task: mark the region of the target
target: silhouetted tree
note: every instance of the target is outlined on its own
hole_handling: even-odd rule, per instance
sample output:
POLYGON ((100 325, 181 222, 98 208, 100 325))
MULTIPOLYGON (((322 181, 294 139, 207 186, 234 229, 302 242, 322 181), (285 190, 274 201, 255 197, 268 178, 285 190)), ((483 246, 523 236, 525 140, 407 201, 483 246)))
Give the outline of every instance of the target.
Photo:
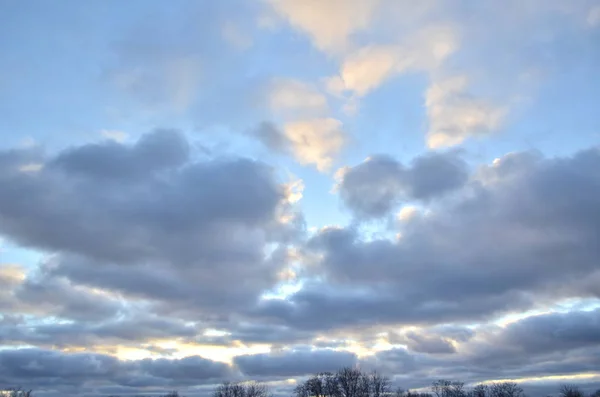
POLYGON ((522 388, 517 385, 519 384, 512 382, 502 382, 498 383, 494 383, 489 386, 489 397, 524 397, 524 393, 522 388))
POLYGON ((364 397, 362 394, 363 383, 362 381, 363 375, 359 369, 347 367, 339 370, 336 377, 342 397, 364 397))
POLYGON ((394 397, 404 397, 406 395, 406 391, 401 387, 397 387, 394 392, 394 397))
POLYGON ((487 397, 488 393, 488 386, 483 384, 479 384, 475 386, 471 392, 471 396, 474 397, 487 397))
POLYGON ((443 379, 433 382, 431 388, 433 393, 438 397, 465 397, 466 393, 464 389, 464 382, 455 382, 448 380, 443 379))
POLYGON ((266 385, 255 382, 240 382, 236 383, 224 382, 215 389, 213 393, 213 397, 272 397, 266 385))
POLYGON ((380 374, 374 371, 368 376, 369 389, 371 397, 381 397, 388 396, 391 392, 391 382, 389 378, 380 374))
POLYGON ((564 384, 560 386, 560 393, 562 397, 585 397, 583 392, 576 386, 574 385, 570 385, 564 384))

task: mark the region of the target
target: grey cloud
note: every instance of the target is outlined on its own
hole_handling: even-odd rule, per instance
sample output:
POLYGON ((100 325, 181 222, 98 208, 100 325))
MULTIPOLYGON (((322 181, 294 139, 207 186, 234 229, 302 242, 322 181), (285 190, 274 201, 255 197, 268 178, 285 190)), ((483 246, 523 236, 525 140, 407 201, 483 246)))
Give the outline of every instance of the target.
POLYGON ((600 345, 600 308, 592 311, 581 311, 562 313, 555 313, 532 316, 511 324, 492 336, 490 343, 499 346, 504 346, 511 351, 516 350, 531 354, 535 354, 553 351, 570 350, 590 346, 600 345))
POLYGON ((427 200, 440 195, 462 187, 467 182, 468 176, 468 168, 466 162, 460 157, 460 153, 456 151, 450 151, 448 152, 434 152, 422 155, 414 159, 409 170, 408 179, 408 184, 410 187, 410 195, 416 199, 421 200, 427 200))
POLYGON ((275 124, 268 122, 262 122, 256 127, 249 131, 249 135, 255 138, 267 148, 275 152, 286 153, 290 150, 290 144, 289 140, 280 130, 275 124))
POLYGON ((175 384, 191 385, 200 383, 204 380, 213 379, 221 379, 230 374, 230 369, 228 365, 220 362, 213 361, 197 356, 192 356, 179 359, 146 359, 142 360, 137 364, 142 371, 150 375, 158 378, 169 379, 175 384))
POLYGON ((79 320, 100 320, 115 316, 125 308, 123 303, 118 299, 95 294, 75 287, 66 279, 50 278, 37 279, 33 278, 27 278, 14 290, 13 311, 23 313, 52 315, 66 319, 79 320))
POLYGON ((422 334, 417 332, 408 332, 406 335, 408 348, 413 351, 417 352, 435 354, 440 354, 455 353, 456 349, 449 340, 438 336, 422 334))
POLYGON ((198 356, 192 356, 176 360, 159 359, 155 360, 147 359, 134 361, 121 361, 114 357, 101 354, 85 353, 64 353, 59 351, 28 348, 6 350, 0 351, 0 384, 26 384, 42 393, 46 390, 51 390, 63 395, 80 395, 85 391, 93 393, 99 387, 118 386, 131 388, 131 392, 139 392, 150 387, 157 387, 164 392, 176 386, 198 385, 219 382, 231 374, 231 368, 226 364, 209 360, 198 356))
POLYGON ((184 164, 189 160, 190 148, 186 138, 177 130, 163 130, 159 129, 142 136, 134 146, 127 146, 110 140, 100 143, 71 148, 60 153, 47 166, 61 168, 67 173, 73 175, 81 174, 87 178, 108 179, 121 179, 134 180, 153 175, 157 172, 175 168, 184 164))
POLYGON ((352 366, 357 362, 357 358, 355 354, 348 352, 325 349, 312 350, 308 349, 301 349, 299 350, 291 350, 267 354, 260 354, 236 356, 234 360, 235 365, 245 374, 249 376, 261 376, 284 377, 300 376, 327 371, 335 371, 344 366, 352 366))
POLYGON ((267 323, 268 324, 236 324, 231 327, 232 332, 228 339, 237 340, 244 342, 259 343, 280 343, 299 342, 303 340, 310 340, 313 335, 313 333, 295 329, 290 327, 276 325, 267 323))
POLYGON ((600 152, 596 149, 589 149, 564 158, 545 158, 525 153, 511 155, 482 170, 451 200, 441 201, 432 214, 414 220, 403 226, 401 239, 373 239, 365 242, 353 229, 325 229, 313 238, 306 247, 307 253, 321 256, 319 263, 311 268, 313 276, 322 280, 304 284, 304 288, 285 300, 265 301, 254 312, 282 323, 305 329, 328 329, 372 322, 413 324, 420 323, 426 324, 484 320, 509 311, 527 310, 540 300, 593 296, 594 289, 583 289, 587 279, 598 274, 596 265, 600 252, 597 242, 600 237, 600 181, 596 169, 600 168, 600 152))
MULTIPOLYGON (((404 387, 426 387, 433 380, 442 378, 460 380, 470 383, 479 382, 491 379, 508 379, 560 375, 566 376, 587 373, 594 374, 600 362, 598 357, 597 324, 599 309, 591 312, 554 313, 526 318, 507 325, 506 327, 481 326, 473 330, 474 335, 468 340, 458 343, 454 354, 432 354, 423 351, 419 352, 412 349, 397 348, 376 353, 376 355, 362 359, 360 365, 366 368, 374 368, 387 373, 398 374, 394 380, 404 387), (561 334, 561 330, 569 329, 568 335, 573 336, 572 340, 561 334), (543 348, 534 341, 538 339, 542 341, 543 348)), ((439 326, 411 331, 417 338, 427 338, 439 331, 439 326)), ((399 343, 407 341, 395 340, 399 343)))
MULTIPOLYGON (((278 217, 290 209, 285 200, 285 188, 276 181, 273 170, 263 163, 242 158, 193 160, 187 143, 180 133, 169 130, 161 130, 145 135, 133 146, 110 142, 72 148, 44 159, 45 166, 37 172, 20 172, 5 161, 0 177, 0 233, 24 246, 59 253, 53 263, 47 266, 46 273, 93 286, 121 289, 145 297, 185 299, 215 305, 249 302, 274 283, 285 258, 266 257, 263 248, 266 244, 286 244, 296 234, 291 229, 302 228, 301 223, 282 224, 278 217), (221 287, 233 274, 245 280, 243 287, 227 293, 221 287)), ((2 154, 12 164, 16 164, 15 154, 2 154)))
POLYGON ((40 147, 29 147, 31 148, 16 149, 0 151, 0 173, 6 174, 18 172, 20 168, 28 165, 29 164, 38 163, 43 160, 43 152, 40 147))
POLYGON ((356 215, 363 218, 374 218, 381 217, 386 215, 404 201, 419 200, 430 200, 462 187, 468 180, 468 170, 467 165, 459 156, 458 151, 450 152, 433 152, 415 158, 408 168, 391 157, 380 155, 371 157, 366 161, 345 171, 339 186, 340 195, 345 205, 356 215))
MULTIPOLYGON (((29 317, 4 322, 0 333, 0 341, 6 345, 17 345, 22 344, 49 347, 89 347, 98 345, 107 346, 114 344, 137 346, 151 340, 161 339, 193 341, 200 332, 197 326, 176 318, 160 316, 130 311, 121 313, 120 316, 93 321, 57 321, 51 322, 45 321, 48 317, 29 317)), ((52 313, 45 313, 46 316, 52 313)))

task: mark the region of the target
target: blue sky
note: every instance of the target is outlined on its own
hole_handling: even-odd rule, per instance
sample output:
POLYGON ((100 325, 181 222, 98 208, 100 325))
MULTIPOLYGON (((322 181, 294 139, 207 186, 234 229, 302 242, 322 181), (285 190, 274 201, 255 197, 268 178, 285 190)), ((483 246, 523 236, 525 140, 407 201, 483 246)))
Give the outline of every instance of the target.
POLYGON ((598 198, 600 57, 600 2, 593 0, 422 1, 394 0, 57 1, 6 1, 0 5, 0 284, 1 327, 0 380, 31 384, 43 395, 152 391, 179 385, 191 395, 202 395, 222 379, 250 379, 260 366, 286 369, 259 376, 284 395, 307 372, 302 362, 326 362, 333 369, 350 363, 381 370, 406 387, 425 387, 431 379, 468 375, 467 383, 512 378, 529 385, 551 385, 562 379, 586 383, 600 381, 592 354, 600 349, 599 306, 598 198), (138 379, 130 385, 107 370, 103 378, 51 383, 53 362, 77 366, 94 359, 138 379), (186 356, 195 363, 196 382, 181 372, 186 356), (43 361, 44 372, 27 371, 27 360, 43 361), (239 277, 237 291, 227 288, 232 277, 239 277))

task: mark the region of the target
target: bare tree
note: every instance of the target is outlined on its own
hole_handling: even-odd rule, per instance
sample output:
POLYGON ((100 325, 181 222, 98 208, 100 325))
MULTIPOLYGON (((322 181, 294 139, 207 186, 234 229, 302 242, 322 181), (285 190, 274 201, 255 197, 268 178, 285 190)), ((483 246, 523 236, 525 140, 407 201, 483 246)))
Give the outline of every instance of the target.
POLYGON ((341 397, 341 392, 339 384, 337 380, 337 375, 333 373, 329 372, 325 372, 320 374, 320 376, 324 385, 324 389, 326 397, 341 397))
POLYGON ((519 384, 512 382, 501 382, 499 383, 494 383, 490 385, 489 390, 489 397, 524 397, 524 393, 522 388, 517 385, 519 384))
POLYGON ((576 386, 574 385, 562 384, 560 388, 560 393, 562 397, 584 397, 584 393, 576 386))
POLYGON ((449 380, 442 379, 432 382, 431 391, 434 393, 436 397, 450 397, 450 388, 452 384, 453 383, 449 380))
POLYGON ((338 382, 341 394, 342 397, 364 397, 361 395, 362 383, 362 374, 360 370, 355 368, 347 367, 339 370, 336 377, 338 382))
POLYGON ((374 371, 369 375, 369 383, 370 393, 371 397, 379 397, 388 396, 391 392, 391 382, 389 378, 380 374, 374 371))
POLYGON ((466 396, 466 392, 464 390, 464 383, 460 382, 455 382, 448 380, 441 379, 432 383, 431 389, 436 397, 462 397, 466 396))
POLYGON ((240 382, 236 383, 224 382, 215 389, 213 393, 213 397, 272 397, 266 385, 255 382, 240 382))
POLYGON ((488 386, 483 384, 479 384, 475 386, 471 392, 472 397, 487 397, 488 393, 488 386))

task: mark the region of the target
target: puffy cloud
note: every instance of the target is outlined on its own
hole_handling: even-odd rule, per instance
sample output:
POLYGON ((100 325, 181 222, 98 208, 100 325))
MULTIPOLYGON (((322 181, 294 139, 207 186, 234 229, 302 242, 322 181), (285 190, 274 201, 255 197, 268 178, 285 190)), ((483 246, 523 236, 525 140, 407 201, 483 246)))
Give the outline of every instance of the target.
POLYGON ((300 376, 329 371, 333 372, 344 366, 353 366, 357 361, 357 356, 349 352, 326 349, 320 349, 312 350, 307 348, 296 350, 292 349, 274 353, 236 356, 234 362, 244 374, 251 376, 270 376, 283 377, 300 376))
POLYGON ((461 143, 466 139, 473 136, 485 136, 497 130, 500 126, 506 113, 506 109, 489 104, 482 100, 469 95, 467 91, 467 76, 455 76, 438 81, 434 80, 426 93, 426 99, 425 103, 429 119, 429 127, 427 143, 430 148, 437 148, 456 145, 461 143))
POLYGON ((429 200, 460 188, 467 182, 468 176, 467 164, 461 158, 457 152, 434 152, 416 157, 408 168, 394 159, 382 155, 370 157, 364 162, 354 167, 345 169, 340 175, 337 189, 346 206, 356 215, 363 218, 380 217, 386 215, 403 201, 414 200, 429 200))
POLYGON ((313 119, 291 122, 284 124, 284 132, 292 147, 293 154, 301 164, 314 164, 317 169, 322 172, 329 170, 333 162, 334 158, 341 150, 345 144, 346 138, 342 131, 342 122, 333 118, 317 118, 313 119))
POLYGON ((132 146, 110 141, 71 148, 44 159, 44 168, 33 174, 19 172, 16 166, 21 155, 3 153, 0 158, 12 158, 0 171, 0 232, 22 245, 58 254, 55 259, 44 264, 44 272, 74 280, 85 285, 120 290, 130 295, 195 301, 193 307, 231 304, 248 302, 276 283, 278 274, 285 264, 270 256, 265 247, 270 244, 287 244, 291 230, 302 226, 297 223, 279 221, 291 209, 285 185, 277 182, 271 168, 261 163, 245 159, 214 159, 194 161, 184 137, 175 131, 158 131, 145 135, 132 146), (245 279, 244 284, 227 293, 222 287, 233 273, 245 279))
POLYGON ((283 119, 283 126, 279 127, 270 122, 263 122, 249 131, 249 135, 256 139, 269 149, 281 153, 292 155, 301 165, 313 165, 321 172, 329 170, 334 159, 342 149, 347 139, 342 129, 342 122, 332 117, 326 117, 329 109, 327 98, 314 86, 294 79, 275 79, 270 84, 267 94, 267 100, 270 110, 279 118, 283 119))
POLYGON ((328 87, 331 92, 340 94, 347 91, 359 96, 363 96, 379 86, 387 79, 398 74, 413 71, 431 71, 441 66, 442 62, 457 49, 457 34, 451 26, 435 26, 422 29, 399 44, 374 44, 363 47, 349 54, 342 62, 339 75, 328 80, 328 87))
POLYGON ((292 0, 268 0, 274 9, 282 16, 286 18, 292 26, 308 34, 316 46, 321 50, 334 53, 339 53, 349 48, 351 35, 368 27, 372 16, 378 4, 379 0, 332 0, 324 2, 316 0, 309 0, 300 2, 292 0))
POLYGON ((312 238, 305 250, 318 261, 309 269, 316 278, 286 300, 272 299, 261 303, 255 310, 257 314, 285 324, 304 329, 323 330, 372 323, 440 323, 488 319, 501 313, 525 309, 564 298, 594 297, 598 291, 587 280, 598 278, 597 262, 600 252, 597 245, 600 186, 596 170, 600 165, 600 151, 594 148, 563 158, 546 158, 530 153, 512 154, 484 168, 453 197, 440 202, 431 213, 403 225, 401 238, 395 241, 382 238, 365 240, 352 228, 325 229, 312 238))

